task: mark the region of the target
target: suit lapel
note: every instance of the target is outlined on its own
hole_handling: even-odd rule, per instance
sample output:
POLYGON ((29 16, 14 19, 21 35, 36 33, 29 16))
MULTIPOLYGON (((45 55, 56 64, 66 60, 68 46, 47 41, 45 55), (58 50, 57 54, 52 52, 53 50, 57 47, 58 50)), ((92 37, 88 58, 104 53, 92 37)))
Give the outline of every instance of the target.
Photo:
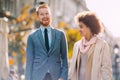
POLYGON ((49 52, 50 53, 54 47, 55 43, 55 39, 56 41, 55 36, 55 29, 53 27, 51 30, 52 41, 51 46, 49 52))
POLYGON ((39 34, 39 38, 41 43, 43 47, 43 50, 44 48, 47 53, 47 50, 44 43, 45 43, 44 39, 43 38, 41 29, 40 28, 38 32, 39 32, 38 36, 39 34))

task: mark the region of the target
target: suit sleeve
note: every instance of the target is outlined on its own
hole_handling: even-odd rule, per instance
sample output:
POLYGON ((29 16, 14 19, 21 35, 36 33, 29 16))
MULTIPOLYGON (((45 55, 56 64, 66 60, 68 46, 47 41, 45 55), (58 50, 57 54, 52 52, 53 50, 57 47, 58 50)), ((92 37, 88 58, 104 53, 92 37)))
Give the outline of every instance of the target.
POLYGON ((27 57, 26 62, 26 70, 25 77, 26 79, 24 80, 33 80, 31 79, 32 77, 33 62, 33 49, 34 51, 33 42, 31 36, 29 36, 27 42, 26 55, 26 59, 27 57))
POLYGON ((61 73, 60 78, 64 78, 62 79, 67 80, 68 76, 68 63, 67 58, 68 48, 66 38, 64 33, 62 31, 61 37, 60 50, 61 56, 62 64, 61 68, 62 66, 62 70, 61 73))
POLYGON ((104 45, 102 56, 102 66, 101 64, 102 68, 101 72, 102 70, 102 79, 105 80, 112 80, 112 68, 111 61, 111 57, 108 44, 106 42, 104 45))

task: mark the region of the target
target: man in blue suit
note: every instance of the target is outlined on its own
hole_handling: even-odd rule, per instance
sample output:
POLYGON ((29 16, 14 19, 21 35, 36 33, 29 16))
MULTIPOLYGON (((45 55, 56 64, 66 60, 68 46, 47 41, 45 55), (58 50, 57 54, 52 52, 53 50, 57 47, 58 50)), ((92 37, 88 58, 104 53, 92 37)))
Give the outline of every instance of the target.
POLYGON ((57 29, 55 29, 50 25, 51 21, 51 13, 49 8, 47 4, 42 4, 38 7, 37 12, 37 14, 39 18, 39 21, 41 25, 40 28, 33 33, 29 35, 27 42, 26 57, 27 55, 26 66, 26 70, 25 77, 26 75, 26 80, 67 80, 68 74, 68 70, 67 53, 67 44, 65 36, 63 32, 57 29))

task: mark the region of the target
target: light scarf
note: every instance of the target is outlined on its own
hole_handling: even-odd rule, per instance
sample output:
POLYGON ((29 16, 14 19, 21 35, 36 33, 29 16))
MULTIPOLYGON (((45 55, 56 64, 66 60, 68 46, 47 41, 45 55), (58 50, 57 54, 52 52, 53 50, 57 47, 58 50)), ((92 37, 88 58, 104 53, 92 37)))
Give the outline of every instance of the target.
POLYGON ((97 38, 97 36, 95 35, 88 41, 83 37, 81 40, 80 48, 80 52, 84 54, 85 53, 88 51, 92 43, 93 44, 96 42, 97 38))

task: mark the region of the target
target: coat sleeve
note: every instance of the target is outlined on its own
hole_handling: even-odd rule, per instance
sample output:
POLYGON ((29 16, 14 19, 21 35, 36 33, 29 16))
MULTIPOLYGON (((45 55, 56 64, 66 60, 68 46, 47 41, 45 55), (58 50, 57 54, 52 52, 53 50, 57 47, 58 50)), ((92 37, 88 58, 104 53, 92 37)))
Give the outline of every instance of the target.
POLYGON ((71 59, 70 63, 68 76, 68 80, 76 80, 77 73, 76 68, 77 62, 76 64, 77 60, 76 62, 77 58, 78 54, 77 56, 78 50, 78 42, 76 42, 73 47, 72 59, 71 59))
POLYGON ((62 69, 61 73, 60 78, 64 78, 62 79, 67 80, 68 74, 68 62, 67 58, 68 48, 66 38, 64 33, 62 31, 61 34, 61 39, 60 48, 61 58, 62 64, 61 69, 62 69))
POLYGON ((102 65, 101 63, 102 69, 101 70, 102 76, 102 80, 112 80, 112 69, 111 60, 111 56, 108 44, 105 42, 104 45, 102 53, 102 65))
POLYGON ((34 51, 33 42, 31 36, 29 36, 27 42, 26 55, 26 70, 25 77, 26 79, 24 80, 32 80, 32 76, 33 62, 33 49, 34 51))

